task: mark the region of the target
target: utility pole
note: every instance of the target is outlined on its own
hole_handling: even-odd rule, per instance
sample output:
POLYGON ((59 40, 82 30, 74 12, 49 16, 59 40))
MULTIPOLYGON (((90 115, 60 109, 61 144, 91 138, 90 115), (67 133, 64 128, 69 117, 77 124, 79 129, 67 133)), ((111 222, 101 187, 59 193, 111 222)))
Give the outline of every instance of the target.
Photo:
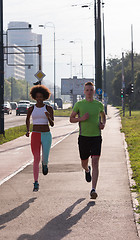
POLYGON ((3 42, 3 0, 0 0, 0 134, 4 134, 4 59, 3 42))
POLYGON ((104 22, 104 12, 103 15, 103 53, 104 61, 103 65, 104 71, 103 77, 104 81, 104 105, 106 116, 107 114, 107 98, 106 83, 106 63, 105 48, 105 37, 104 22))
POLYGON ((95 40, 94 44, 95 54, 95 84, 96 82, 96 71, 97 67, 96 60, 96 0, 94 0, 94 20, 95 24, 94 22, 95 28, 95 40))
POLYGON ((125 85, 124 72, 124 53, 122 53, 122 92, 123 94, 122 99, 122 103, 123 117, 125 116, 125 85))
MULTIPOLYGON (((133 25, 131 25, 131 85, 134 86, 134 60, 133 45, 133 25)), ((129 115, 131 116, 131 110, 132 104, 131 104, 134 100, 134 93, 133 91, 131 95, 130 93, 130 111, 129 115)))
POLYGON ((14 87, 13 86, 14 82, 14 78, 12 76, 11 78, 11 102, 13 102, 14 98, 13 99, 14 87))
MULTIPOLYGON (((97 92, 99 89, 99 94, 98 94, 100 102, 102 99, 102 67, 101 60, 102 62, 101 57, 102 53, 101 48, 101 4, 100 0, 98 0, 97 3, 96 19, 95 28, 95 32, 96 30, 95 35, 96 33, 95 38, 95 55, 96 59, 95 60, 95 67, 96 71, 95 69, 96 74, 95 79, 96 90, 97 92)), ((96 5, 96 0, 95 3, 96 5)), ((96 6, 95 7, 96 9, 96 6)))

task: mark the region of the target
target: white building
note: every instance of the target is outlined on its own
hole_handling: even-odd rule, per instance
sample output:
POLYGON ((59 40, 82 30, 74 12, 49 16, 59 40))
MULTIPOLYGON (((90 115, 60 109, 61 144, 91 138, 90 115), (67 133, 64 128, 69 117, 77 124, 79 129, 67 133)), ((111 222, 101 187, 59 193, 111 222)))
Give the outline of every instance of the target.
POLYGON ((37 52, 38 52, 38 45, 41 44, 42 46, 42 35, 34 33, 32 33, 32 29, 30 24, 27 22, 20 22, 16 21, 18 22, 11 22, 8 24, 7 35, 7 44, 8 46, 12 46, 15 44, 21 48, 25 49, 24 50, 25 58, 25 80, 32 84, 34 82, 36 82, 36 79, 34 75, 39 69, 39 56, 37 52))
POLYGON ((8 49, 5 50, 11 54, 5 54, 5 57, 6 61, 4 65, 4 74, 6 79, 7 79, 11 77, 15 78, 17 80, 24 80, 25 78, 25 58, 24 49, 19 47, 15 44, 14 44, 12 48, 8 49))

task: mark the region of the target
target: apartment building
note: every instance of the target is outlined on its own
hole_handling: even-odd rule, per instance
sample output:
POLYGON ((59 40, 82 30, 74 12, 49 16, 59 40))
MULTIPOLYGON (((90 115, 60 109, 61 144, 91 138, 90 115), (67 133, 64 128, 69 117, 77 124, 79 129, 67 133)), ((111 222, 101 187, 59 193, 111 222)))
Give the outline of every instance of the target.
MULTIPOLYGON (((14 72, 15 76, 22 72, 24 67, 25 71, 25 80, 29 82, 31 84, 36 81, 36 79, 34 75, 39 69, 39 56, 37 52, 38 52, 38 45, 41 44, 42 46, 42 36, 41 34, 37 34, 32 32, 32 26, 28 22, 24 22, 14 21, 8 24, 8 28, 6 32, 6 40, 7 50, 9 54, 10 52, 11 46, 17 46, 20 48, 13 48, 15 52, 15 54, 15 56, 8 57, 8 65, 9 63, 9 58, 12 63, 10 61, 11 64, 17 62, 17 66, 6 66, 6 69, 5 74, 9 75, 8 71, 10 72, 12 67, 13 68, 12 72, 14 72), (20 56, 23 54, 17 54, 17 51, 21 52, 23 48, 24 50, 24 54, 25 60, 22 59, 23 56, 20 56), (20 61, 25 63, 25 66, 21 66, 18 64, 20 61)), ((13 55, 14 55, 14 54, 10 54, 13 55)))

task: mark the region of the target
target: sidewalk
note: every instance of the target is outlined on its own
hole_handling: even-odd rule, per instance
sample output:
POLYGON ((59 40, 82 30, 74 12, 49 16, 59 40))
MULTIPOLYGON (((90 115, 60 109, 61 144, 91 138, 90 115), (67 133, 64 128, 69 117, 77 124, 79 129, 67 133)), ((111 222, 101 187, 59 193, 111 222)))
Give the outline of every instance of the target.
MULTIPOLYGON (((91 183, 86 183, 84 176, 84 171, 81 169, 77 144, 78 132, 75 132, 57 145, 51 151, 50 156, 49 173, 47 176, 43 176, 40 169, 39 181, 40 185, 40 190, 36 193, 32 193, 33 184, 32 165, 28 166, 14 177, 0 186, 0 200, 1 204, 0 215, 0 240, 62 240, 94 240, 138 240, 137 232, 133 212, 131 200, 125 155, 123 135, 120 132, 120 121, 118 111, 111 107, 108 110, 108 118, 105 130, 103 132, 103 144, 102 155, 100 161, 100 174, 97 188, 98 196, 97 201, 90 200, 89 195, 91 188, 91 183)), ((11 156, 12 159, 12 151, 11 156)))

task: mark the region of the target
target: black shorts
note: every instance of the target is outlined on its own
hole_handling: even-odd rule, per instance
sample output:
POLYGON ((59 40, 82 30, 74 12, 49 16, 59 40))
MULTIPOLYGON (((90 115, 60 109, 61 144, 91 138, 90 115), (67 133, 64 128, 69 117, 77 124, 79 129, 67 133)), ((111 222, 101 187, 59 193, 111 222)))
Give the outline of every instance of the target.
POLYGON ((81 160, 85 160, 89 158, 89 156, 100 156, 101 152, 101 148, 102 138, 101 136, 89 137, 79 135, 78 141, 79 149, 80 156, 81 160))

